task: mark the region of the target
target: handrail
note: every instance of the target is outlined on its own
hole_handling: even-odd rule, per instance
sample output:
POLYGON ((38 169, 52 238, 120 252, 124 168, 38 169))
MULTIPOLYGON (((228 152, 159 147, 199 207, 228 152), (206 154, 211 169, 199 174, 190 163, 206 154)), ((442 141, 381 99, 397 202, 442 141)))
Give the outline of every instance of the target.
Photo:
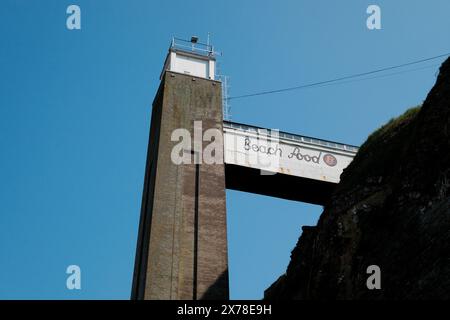
MULTIPOLYGON (((277 136, 293 141, 302 142, 308 144, 336 149, 345 151, 355 153, 359 150, 359 147, 351 145, 330 141, 316 138, 283 132, 279 131, 277 136)), ((270 129, 266 129, 254 126, 243 124, 227 121, 223 121, 225 128, 241 130, 242 131, 248 131, 259 132, 260 129, 270 131, 270 129)))
POLYGON ((180 49, 186 51, 190 51, 195 53, 204 55, 209 56, 213 56, 216 54, 215 53, 212 46, 208 44, 200 43, 199 42, 195 43, 185 40, 173 37, 171 43, 170 48, 176 49, 180 49))

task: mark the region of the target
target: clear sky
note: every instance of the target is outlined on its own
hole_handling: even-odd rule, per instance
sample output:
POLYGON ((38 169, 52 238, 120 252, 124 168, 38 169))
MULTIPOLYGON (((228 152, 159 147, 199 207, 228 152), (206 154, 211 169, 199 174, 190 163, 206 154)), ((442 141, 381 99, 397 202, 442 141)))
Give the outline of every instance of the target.
MULTIPOLYGON (((0 7, 0 298, 53 299, 128 299, 130 294, 152 100, 159 83, 159 76, 172 35, 184 38, 197 34, 203 41, 211 31, 213 44, 224 54, 220 59, 222 73, 231 77, 231 96, 324 80, 371 70, 450 52, 450 2, 446 0, 403 1, 245 0, 234 1, 44 0, 40 1, 2 0, 0 7), (72 264, 80 265, 82 273, 82 290, 66 290, 66 267, 72 264), (366 26, 366 7, 371 4, 380 5, 382 14, 382 30, 368 30, 366 26), (66 8, 72 3, 81 6, 81 30, 67 30, 66 25, 66 8)), ((232 117, 234 121, 358 145, 362 143, 370 132, 409 107, 420 104, 433 84, 441 58, 418 66, 420 70, 393 76, 232 101, 232 117)), ((264 290, 284 272, 303 225, 314 225, 321 211, 320 207, 237 192, 227 191, 231 298, 261 298, 264 290)))

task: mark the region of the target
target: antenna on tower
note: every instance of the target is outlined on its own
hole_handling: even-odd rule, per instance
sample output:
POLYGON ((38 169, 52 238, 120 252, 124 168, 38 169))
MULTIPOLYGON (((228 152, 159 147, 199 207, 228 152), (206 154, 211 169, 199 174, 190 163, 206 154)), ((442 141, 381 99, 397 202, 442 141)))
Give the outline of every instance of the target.
POLYGON ((226 120, 230 121, 231 119, 231 106, 229 103, 229 77, 224 75, 225 76, 221 76, 222 80, 222 96, 223 116, 224 120, 226 120))
MULTIPOLYGON (((231 107, 229 103, 229 93, 230 87, 229 82, 229 76, 223 75, 222 72, 221 64, 218 60, 216 63, 216 78, 222 82, 222 87, 221 85, 222 93, 222 103, 223 115, 223 119, 226 120, 230 121, 231 119, 231 107)), ((210 45, 211 39, 211 34, 209 31, 207 34, 207 46, 212 50, 210 51, 214 52, 214 48, 210 45)), ((220 56, 223 53, 219 53, 220 56)))

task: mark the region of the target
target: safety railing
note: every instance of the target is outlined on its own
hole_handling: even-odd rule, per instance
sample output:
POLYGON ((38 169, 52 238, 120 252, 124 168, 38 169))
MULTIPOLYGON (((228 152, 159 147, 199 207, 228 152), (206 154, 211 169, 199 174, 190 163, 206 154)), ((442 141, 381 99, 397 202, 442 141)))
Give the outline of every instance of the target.
POLYGON ((179 49, 184 51, 188 51, 194 53, 206 56, 214 56, 215 54, 213 46, 206 44, 198 42, 194 42, 181 39, 173 37, 172 39, 170 47, 173 49, 179 49))
MULTIPOLYGON (((285 139, 290 140, 294 142, 300 142, 308 144, 331 148, 344 151, 355 153, 360 149, 356 146, 334 142, 305 136, 294 134, 278 131, 277 133, 279 137, 285 139)), ((271 130, 243 124, 227 121, 223 122, 225 128, 236 129, 236 130, 248 132, 256 134, 263 134, 264 130, 269 135, 271 130)))

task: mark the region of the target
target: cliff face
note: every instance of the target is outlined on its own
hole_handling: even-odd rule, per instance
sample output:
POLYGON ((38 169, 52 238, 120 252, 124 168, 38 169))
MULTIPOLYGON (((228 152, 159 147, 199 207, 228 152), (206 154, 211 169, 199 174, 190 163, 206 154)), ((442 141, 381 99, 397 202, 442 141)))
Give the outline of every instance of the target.
POLYGON ((439 78, 421 108, 412 109, 402 116, 390 122, 369 137, 351 164, 341 176, 341 181, 329 203, 325 208, 316 227, 303 227, 303 233, 291 255, 291 260, 285 275, 281 276, 265 293, 265 299, 415 299, 450 298, 450 58, 441 66, 439 78), (369 290, 366 285, 367 269, 372 264, 381 268, 381 290, 369 290))

